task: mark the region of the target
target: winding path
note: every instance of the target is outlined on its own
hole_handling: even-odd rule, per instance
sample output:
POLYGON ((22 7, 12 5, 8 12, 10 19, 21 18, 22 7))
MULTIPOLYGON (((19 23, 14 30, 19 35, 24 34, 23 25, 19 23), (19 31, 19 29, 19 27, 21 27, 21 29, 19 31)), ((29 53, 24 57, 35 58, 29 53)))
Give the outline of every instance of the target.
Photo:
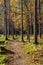
POLYGON ((14 52, 16 54, 10 55, 10 56, 9 60, 8 65, 26 65, 25 57, 24 50, 25 52, 23 44, 19 42, 14 41, 10 41, 12 42, 9 42, 10 50, 14 52))

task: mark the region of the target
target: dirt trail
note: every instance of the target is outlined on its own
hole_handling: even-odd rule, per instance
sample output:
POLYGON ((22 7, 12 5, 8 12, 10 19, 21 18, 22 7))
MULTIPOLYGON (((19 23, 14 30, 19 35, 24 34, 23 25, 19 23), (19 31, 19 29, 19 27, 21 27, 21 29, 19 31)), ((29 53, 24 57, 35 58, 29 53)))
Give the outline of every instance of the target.
POLYGON ((15 54, 11 54, 10 53, 9 58, 7 65, 43 65, 43 49, 41 50, 42 49, 38 50, 32 54, 26 54, 25 51, 26 50, 24 45, 25 44, 20 42, 14 41, 10 41, 9 43, 10 51, 11 51, 15 54))
POLYGON ((15 41, 11 41, 10 43, 9 41, 10 50, 14 52, 16 54, 10 55, 10 56, 9 60, 8 65, 26 65, 25 56, 24 52, 24 48, 23 44, 20 43, 15 41))

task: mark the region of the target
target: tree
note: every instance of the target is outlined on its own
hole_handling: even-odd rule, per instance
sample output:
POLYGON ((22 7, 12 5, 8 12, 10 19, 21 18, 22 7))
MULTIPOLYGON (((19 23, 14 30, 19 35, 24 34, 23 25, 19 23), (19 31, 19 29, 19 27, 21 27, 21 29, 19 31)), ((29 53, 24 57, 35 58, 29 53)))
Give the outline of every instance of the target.
POLYGON ((6 40, 8 40, 7 31, 7 16, 6 5, 6 0, 4 0, 4 9, 5 7, 4 15, 5 27, 5 32, 6 30, 5 36, 6 34, 6 40))
POLYGON ((35 11, 34 16, 35 16, 34 23, 34 43, 37 44, 38 44, 38 32, 37 34, 38 28, 38 17, 37 6, 37 0, 34 0, 35 7, 35 11))
POLYGON ((12 20, 11 19, 12 25, 11 30, 12 28, 12 33, 13 39, 15 39, 14 36, 14 24, 12 20))
POLYGON ((22 41, 24 41, 23 38, 23 1, 21 0, 21 16, 22 28, 22 41))
POLYGON ((40 0, 39 1, 39 34, 41 39, 41 19, 40 21, 41 16, 40 18, 41 12, 41 6, 40 2, 41 4, 40 0))

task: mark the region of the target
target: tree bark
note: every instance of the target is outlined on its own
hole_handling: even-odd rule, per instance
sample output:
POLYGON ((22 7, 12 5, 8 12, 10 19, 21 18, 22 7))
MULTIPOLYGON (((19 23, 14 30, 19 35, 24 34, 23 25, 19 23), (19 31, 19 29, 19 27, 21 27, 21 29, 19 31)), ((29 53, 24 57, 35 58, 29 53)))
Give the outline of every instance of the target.
POLYGON ((7 16, 6 5, 6 0, 4 0, 4 9, 5 7, 4 16, 5 26, 5 30, 6 40, 8 40, 7 29, 7 16))
POLYGON ((29 16, 27 16, 27 41, 28 39, 30 43, 30 25, 29 16))
POLYGON ((38 24, 37 26, 38 22, 38 17, 37 6, 37 0, 34 0, 35 6, 35 12, 34 17, 35 15, 34 24, 34 43, 37 44, 38 44, 38 32, 37 34, 38 28, 37 30, 38 24))
POLYGON ((14 36, 14 24, 12 20, 12 33, 13 39, 15 39, 14 36))
POLYGON ((39 26, 39 35, 41 39, 41 22, 40 17, 41 13, 40 15, 41 11, 40 0, 39 1, 39 21, 40 19, 39 26))
POLYGON ((23 4, 22 0, 21 1, 21 16, 22 28, 22 41, 24 41, 23 36, 23 4))

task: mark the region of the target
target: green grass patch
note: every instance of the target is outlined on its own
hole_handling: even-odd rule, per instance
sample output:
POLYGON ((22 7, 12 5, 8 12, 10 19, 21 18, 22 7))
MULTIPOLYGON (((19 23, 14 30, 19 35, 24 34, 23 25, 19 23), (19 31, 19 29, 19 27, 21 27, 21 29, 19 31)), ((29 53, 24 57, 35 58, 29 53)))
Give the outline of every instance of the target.
POLYGON ((7 38, 10 40, 13 40, 13 37, 11 35, 7 38))
POLYGON ((8 56, 6 55, 0 55, 0 65, 6 65, 6 60, 8 60, 8 56))
POLYGON ((5 36, 4 35, 0 35, 0 41, 5 41, 5 36))
POLYGON ((26 51, 25 52, 26 54, 33 53, 35 52, 36 48, 35 44, 26 43, 25 45, 26 51))
POLYGON ((38 50, 41 50, 43 47, 42 45, 38 44, 38 45, 31 43, 27 43, 29 42, 25 43, 25 49, 26 47, 25 53, 27 54, 31 53, 32 54, 38 50))
POLYGON ((0 41, 6 41, 13 40, 13 36, 12 38, 11 34, 8 38, 8 40, 5 39, 5 36, 0 34, 0 41))
MULTIPOLYGON (((2 56, 0 53, 0 65, 7 65, 6 60, 10 59, 8 58, 10 57, 6 54, 2 54, 2 56)), ((0 47, 0 52, 2 52, 5 50, 2 51, 1 48, 2 47, 7 48, 5 49, 9 49, 8 42, 9 41, 5 41, 4 45, 1 44, 0 47)), ((2 37, 3 37, 3 36, 2 35, 2 37)))
POLYGON ((6 55, 0 55, 0 63, 5 63, 5 62, 8 58, 8 56, 6 55))

